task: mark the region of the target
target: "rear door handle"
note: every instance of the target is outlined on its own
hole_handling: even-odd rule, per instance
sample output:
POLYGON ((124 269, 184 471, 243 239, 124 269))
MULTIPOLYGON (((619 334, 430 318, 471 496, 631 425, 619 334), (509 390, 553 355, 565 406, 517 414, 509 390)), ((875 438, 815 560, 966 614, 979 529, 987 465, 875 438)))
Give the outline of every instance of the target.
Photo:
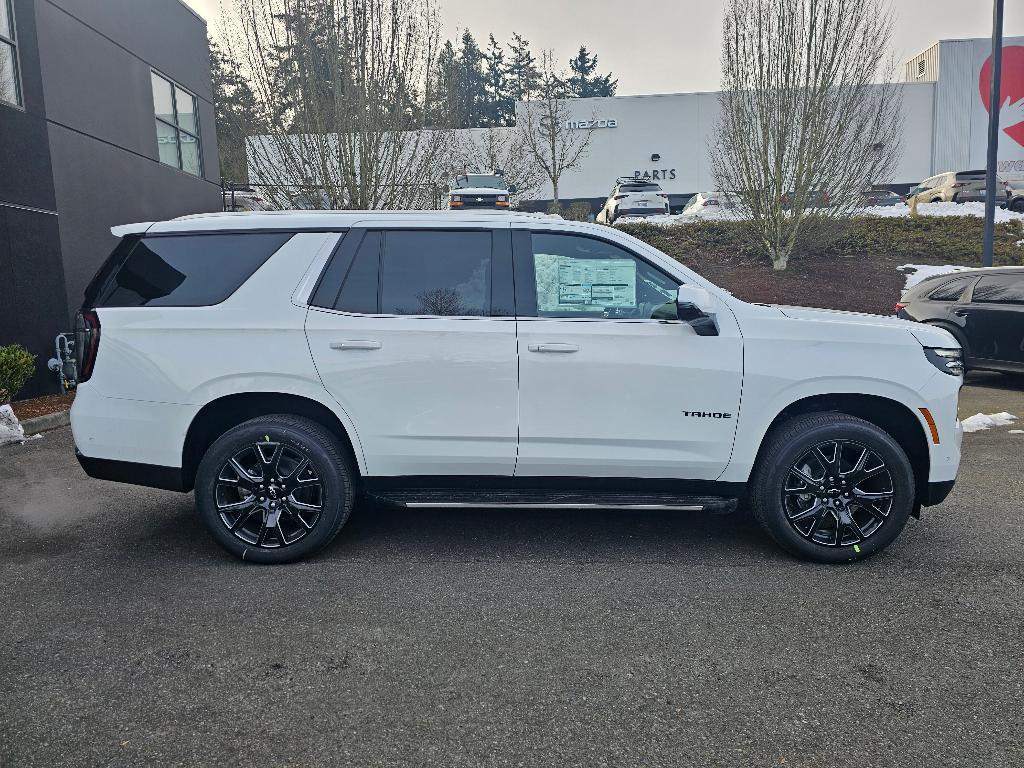
POLYGON ((528 345, 528 350, 532 352, 547 353, 574 353, 579 351, 579 346, 574 344, 556 343, 545 343, 543 344, 534 344, 528 345))
POLYGON ((374 350, 381 349, 382 345, 380 341, 366 340, 345 340, 347 341, 333 342, 330 343, 330 348, 336 350, 374 350))

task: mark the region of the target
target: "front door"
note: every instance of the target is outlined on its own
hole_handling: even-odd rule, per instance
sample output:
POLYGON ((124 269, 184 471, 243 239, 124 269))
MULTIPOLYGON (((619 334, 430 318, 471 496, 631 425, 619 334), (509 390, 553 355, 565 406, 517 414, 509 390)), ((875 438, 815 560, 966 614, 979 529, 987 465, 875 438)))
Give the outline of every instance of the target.
POLYGON ((723 472, 731 455, 742 380, 742 338, 732 318, 722 318, 720 336, 698 336, 690 326, 675 319, 675 294, 679 281, 638 256, 608 241, 579 234, 514 230, 520 371, 518 476, 560 475, 564 476, 714 480, 723 472))
POLYGON ((959 310, 966 315, 965 329, 972 358, 982 361, 1019 366, 1024 365, 1024 273, 1005 273, 982 276, 973 288, 970 304, 959 310))
POLYGON ((513 475, 516 451, 517 368, 515 322, 512 316, 510 233, 505 229, 436 227, 431 230, 366 226, 349 231, 324 274, 307 317, 307 339, 323 384, 350 417, 362 446, 369 476, 448 475, 513 475))

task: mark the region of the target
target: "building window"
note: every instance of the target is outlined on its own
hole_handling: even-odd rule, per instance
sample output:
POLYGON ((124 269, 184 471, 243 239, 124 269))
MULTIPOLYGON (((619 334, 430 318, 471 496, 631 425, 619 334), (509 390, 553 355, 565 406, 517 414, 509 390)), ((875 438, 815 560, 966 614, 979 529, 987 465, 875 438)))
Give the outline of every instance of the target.
POLYGON ((197 176, 202 175, 202 165, 196 97, 178 85, 153 71, 151 74, 157 139, 159 158, 161 162, 197 176))
POLYGON ((11 0, 0 0, 0 102, 4 102, 21 107, 23 105, 19 74, 16 38, 13 11, 11 0))

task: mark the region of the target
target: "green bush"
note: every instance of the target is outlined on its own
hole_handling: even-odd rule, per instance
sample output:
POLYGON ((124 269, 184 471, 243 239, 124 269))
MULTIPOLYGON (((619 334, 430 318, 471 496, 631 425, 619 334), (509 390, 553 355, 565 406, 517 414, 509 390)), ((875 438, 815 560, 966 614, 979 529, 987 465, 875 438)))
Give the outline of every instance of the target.
MULTIPOLYGON (((847 258, 894 259, 899 263, 930 263, 981 266, 983 219, 973 216, 921 216, 915 219, 907 217, 861 217, 823 222, 797 244, 792 260, 819 261, 823 259, 847 258)), ((645 223, 628 224, 620 228, 660 249, 679 260, 695 266, 705 262, 769 261, 763 249, 743 221, 696 221, 663 227, 645 223)), ((1024 240, 1024 224, 1017 220, 997 224, 995 228, 994 265, 1018 265, 1024 263, 1024 247, 1016 244, 1024 240)))
POLYGON ((0 346, 0 404, 7 403, 14 399, 27 381, 34 374, 36 356, 29 353, 22 345, 16 345, 0 346))
POLYGON ((591 213, 591 205, 585 202, 578 201, 571 204, 563 215, 565 219, 576 221, 588 221, 591 213))

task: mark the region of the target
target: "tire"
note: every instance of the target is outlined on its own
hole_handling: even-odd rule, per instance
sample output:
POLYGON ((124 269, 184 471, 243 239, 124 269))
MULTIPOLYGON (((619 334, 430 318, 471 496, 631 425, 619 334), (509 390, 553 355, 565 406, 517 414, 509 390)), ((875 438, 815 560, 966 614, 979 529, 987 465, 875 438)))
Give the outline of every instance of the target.
POLYGON ((1024 198, 1016 198, 1011 201, 1008 207, 1011 211, 1021 213, 1019 212, 1024 212, 1024 198))
POLYGON ((951 201, 955 204, 959 204, 961 202, 958 194, 954 194, 951 201))
POLYGON ((886 431, 861 419, 834 411, 799 416, 772 429, 765 439, 751 483, 750 502, 755 519, 782 548, 803 559, 826 563, 838 563, 862 560, 875 554, 890 544, 903 529, 915 504, 915 484, 912 468, 902 448, 886 431), (841 469, 833 476, 826 470, 838 455, 841 469), (798 468, 815 483, 807 483, 794 471, 798 468), (885 499, 865 499, 862 494, 884 495, 885 499), (816 448, 820 449, 827 462, 817 459, 816 448), (798 493, 805 488, 813 493, 798 493))
POLYGON ((329 544, 347 520, 353 507, 357 471, 338 438, 322 426, 306 418, 282 414, 256 418, 230 429, 208 448, 198 468, 195 487, 197 513, 215 540, 225 549, 246 561, 268 564, 286 563, 306 558, 329 544))

